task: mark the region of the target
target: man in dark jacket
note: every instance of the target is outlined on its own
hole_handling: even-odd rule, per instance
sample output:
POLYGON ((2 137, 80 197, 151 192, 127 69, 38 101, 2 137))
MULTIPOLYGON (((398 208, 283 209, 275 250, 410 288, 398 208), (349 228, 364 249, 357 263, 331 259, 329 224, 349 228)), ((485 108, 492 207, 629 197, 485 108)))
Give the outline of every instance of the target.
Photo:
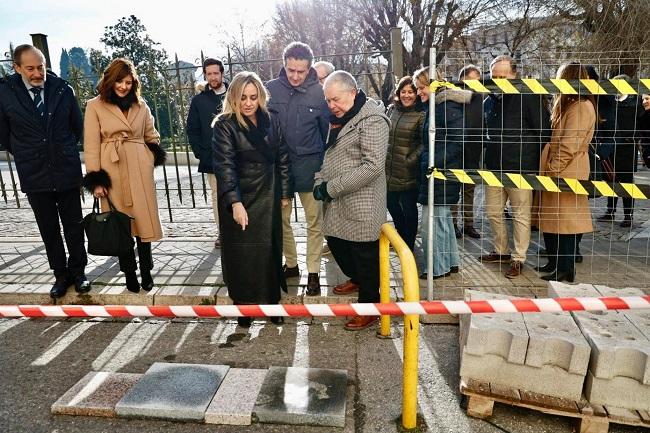
MULTIPOLYGON (((227 88, 227 84, 223 80, 224 65, 221 61, 211 58, 205 58, 202 67, 207 84, 201 92, 192 98, 187 120, 187 134, 189 142, 195 156, 199 161, 198 171, 206 174, 211 191, 211 196, 214 218, 217 228, 219 224, 218 215, 216 177, 214 173, 212 153, 212 137, 213 133, 212 124, 213 118, 222 111, 223 102, 227 88)), ((220 246, 219 236, 215 241, 215 249, 220 246)))
MULTIPOLYGON (((504 173, 535 174, 539 173, 539 160, 542 148, 550 139, 550 116, 543 96, 528 94, 492 94, 485 100, 484 107, 487 131, 487 145, 484 160, 485 169, 495 172, 499 179, 504 173)), ((504 188, 485 186, 486 211, 494 237, 495 252, 481 256, 481 261, 495 263, 510 262, 510 268, 504 275, 510 279, 520 275, 530 241, 533 194, 531 190, 512 188, 504 188), (508 252, 508 237, 503 210, 509 199, 513 213, 514 255, 508 252)), ((516 79, 516 65, 510 56, 498 56, 491 63, 491 78, 496 79, 516 79)))
MULTIPOLYGON (((480 168, 480 161, 482 153, 482 128, 470 128, 469 125, 482 125, 483 121, 483 112, 482 108, 483 96, 481 93, 473 93, 472 98, 467 110, 463 112, 465 129, 465 137, 463 143, 463 169, 470 170, 474 170, 480 168)), ((475 184, 461 184, 461 190, 462 208, 460 202, 452 206, 452 212, 454 219, 454 223, 456 238, 460 238, 464 234, 476 239, 480 238, 480 234, 474 227, 474 202, 475 184), (462 232, 460 228, 462 222, 462 232)), ((481 80, 481 71, 477 66, 470 64, 462 68, 459 74, 458 80, 481 80)))
POLYGON ((82 218, 80 190, 82 175, 80 158, 77 146, 82 130, 81 114, 72 89, 67 83, 54 75, 46 72, 45 59, 41 51, 30 45, 19 45, 13 52, 15 74, 0 81, 0 143, 13 155, 20 182, 21 190, 25 193, 32 208, 44 243, 50 267, 54 272, 56 280, 50 292, 52 299, 64 296, 69 286, 74 284, 77 293, 86 293, 92 288, 84 273, 87 259, 81 222, 82 218), (69 255, 67 259, 60 231, 59 218, 62 224, 69 255))
MULTIPOLYGON (((308 274, 307 295, 320 295, 319 274, 323 239, 322 226, 322 204, 313 198, 314 175, 320 168, 323 159, 324 145, 329 125, 328 120, 329 113, 316 71, 312 68, 313 54, 309 46, 299 42, 293 42, 286 47, 283 53, 284 67, 280 72, 279 77, 267 83, 267 88, 270 94, 269 109, 277 112, 289 152, 294 191, 298 193, 304 210, 307 224, 307 262, 308 274)), ((300 273, 298 268, 296 246, 290 222, 292 207, 288 206, 283 209, 283 251, 285 258, 284 272, 286 277, 298 277, 300 273)))

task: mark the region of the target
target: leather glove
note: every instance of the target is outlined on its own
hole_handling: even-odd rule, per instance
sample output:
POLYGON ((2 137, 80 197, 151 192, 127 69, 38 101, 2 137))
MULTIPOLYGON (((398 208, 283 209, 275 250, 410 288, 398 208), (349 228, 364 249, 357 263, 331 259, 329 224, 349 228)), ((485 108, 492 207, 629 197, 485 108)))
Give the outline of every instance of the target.
POLYGON ((333 198, 328 194, 327 189, 327 182, 322 182, 322 183, 316 186, 313 191, 313 195, 316 200, 325 201, 329 201, 333 198))

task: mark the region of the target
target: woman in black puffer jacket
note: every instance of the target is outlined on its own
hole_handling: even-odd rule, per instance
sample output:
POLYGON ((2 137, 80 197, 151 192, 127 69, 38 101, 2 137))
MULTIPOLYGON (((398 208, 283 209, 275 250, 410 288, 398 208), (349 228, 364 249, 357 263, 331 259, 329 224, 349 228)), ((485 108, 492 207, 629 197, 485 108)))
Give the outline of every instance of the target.
POLYGON ((418 165, 423 146, 422 139, 424 116, 420 99, 416 92, 416 88, 410 76, 405 76, 399 81, 394 98, 394 103, 388 107, 387 114, 391 121, 391 126, 389 136, 389 144, 386 161, 387 195, 387 207, 397 230, 411 250, 413 250, 417 231, 418 217, 417 203, 418 189, 418 165))

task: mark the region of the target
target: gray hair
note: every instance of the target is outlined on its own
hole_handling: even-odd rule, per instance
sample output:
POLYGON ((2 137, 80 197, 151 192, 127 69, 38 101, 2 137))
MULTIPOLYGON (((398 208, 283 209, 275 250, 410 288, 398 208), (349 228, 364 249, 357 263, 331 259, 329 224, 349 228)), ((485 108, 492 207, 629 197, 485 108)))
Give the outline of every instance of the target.
POLYGON ((324 89, 334 84, 338 84, 342 90, 346 91, 349 90, 355 90, 358 88, 357 83, 354 77, 349 73, 345 71, 340 70, 332 73, 328 76, 323 84, 324 89))
POLYGON ((513 73, 517 73, 517 65, 515 61, 511 56, 507 55, 500 55, 496 57, 495 57, 490 64, 490 70, 497 63, 501 62, 505 62, 509 63, 510 68, 513 73))
POLYGON ((326 76, 328 76, 334 72, 335 70, 335 66, 331 63, 327 61, 318 61, 311 66, 315 68, 319 67, 323 67, 324 68, 326 72, 326 76))

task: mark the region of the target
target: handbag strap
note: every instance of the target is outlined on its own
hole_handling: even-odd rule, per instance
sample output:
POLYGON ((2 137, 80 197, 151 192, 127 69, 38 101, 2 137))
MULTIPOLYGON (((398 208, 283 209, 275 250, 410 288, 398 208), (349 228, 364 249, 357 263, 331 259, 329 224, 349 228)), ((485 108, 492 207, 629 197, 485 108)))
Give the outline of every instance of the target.
MULTIPOLYGON (((94 196, 93 208, 93 212, 98 213, 100 213, 100 205, 99 198, 95 197, 94 196)), ((111 211, 116 211, 117 209, 116 208, 110 199, 108 195, 106 197, 109 207, 111 211)))

